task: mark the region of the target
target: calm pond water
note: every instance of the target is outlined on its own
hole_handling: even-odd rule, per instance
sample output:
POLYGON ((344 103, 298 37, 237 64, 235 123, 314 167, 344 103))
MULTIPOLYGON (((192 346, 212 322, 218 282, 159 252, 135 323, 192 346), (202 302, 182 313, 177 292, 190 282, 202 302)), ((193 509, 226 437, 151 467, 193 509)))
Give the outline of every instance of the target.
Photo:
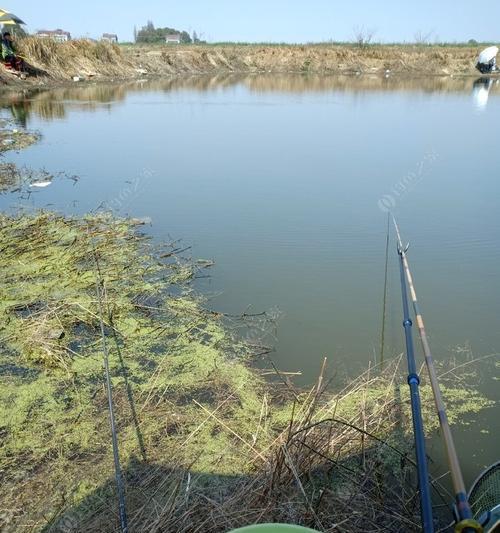
MULTIPOLYGON (((195 258, 210 258, 216 262, 210 281, 202 282, 214 308, 230 313, 269 311, 278 321, 273 360, 282 370, 301 371, 303 385, 315 379, 323 357, 328 356, 331 374, 354 374, 379 360, 386 231, 386 207, 391 207, 398 218, 405 239, 411 241, 410 260, 436 360, 486 358, 472 365, 477 371, 482 392, 498 400, 498 371, 500 296, 500 180, 498 159, 499 87, 471 79, 387 79, 372 77, 263 76, 196 78, 105 86, 83 86, 25 95, 6 92, 1 98, 2 113, 43 132, 42 142, 20 153, 7 156, 7 160, 56 173, 62 171, 79 176, 79 182, 56 178, 51 186, 28 195, 13 194, 0 196, 0 208, 45 207, 80 214, 103 206, 136 217, 150 217, 153 224, 145 229, 159 240, 182 239, 195 258)), ((485 410, 472 424, 456 430, 457 442, 469 483, 482 467, 498 459, 498 409, 485 410)), ((404 349, 397 254, 391 232, 386 329, 386 357, 394 357, 404 349)), ((441 444, 433 440, 430 453, 442 465, 441 444)))

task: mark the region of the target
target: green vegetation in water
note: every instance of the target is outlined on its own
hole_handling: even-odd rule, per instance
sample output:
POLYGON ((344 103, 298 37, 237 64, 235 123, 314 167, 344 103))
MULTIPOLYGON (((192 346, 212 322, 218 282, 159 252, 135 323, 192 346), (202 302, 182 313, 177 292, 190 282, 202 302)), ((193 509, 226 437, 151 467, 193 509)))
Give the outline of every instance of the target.
POLYGON ((13 123, 4 119, 0 119, 0 154, 9 151, 18 151, 38 142, 40 138, 40 134, 22 129, 20 129, 13 123))
POLYGON ((34 192, 45 188, 51 185, 55 180, 64 179, 68 179, 77 182, 80 177, 73 175, 69 175, 63 172, 53 174, 43 169, 33 169, 25 166, 20 167, 12 162, 0 163, 0 194, 5 193, 13 193, 17 192, 23 194, 30 192, 34 192))
MULTIPOLYGON (((18 166, 13 162, 0 162, 0 194, 3 193, 35 191, 51 185, 54 179, 63 178, 73 180, 75 183, 79 178, 74 175, 70 175, 64 172, 60 172, 53 174, 43 169, 33 169, 26 166, 18 166)), ((41 137, 39 133, 16 128, 14 122, 3 119, 0 119, 0 156, 4 153, 10 151, 19 151, 38 142, 41 137)))
MULTIPOLYGON (((124 469, 130 525, 132 531, 225 531, 248 523, 278 520, 308 525, 321 530, 343 520, 345 531, 361 531, 377 521, 390 520, 396 530, 418 530, 418 511, 415 505, 414 467, 408 459, 410 428, 407 387, 401 387, 396 361, 383 371, 371 370, 336 394, 326 392, 321 380, 312 391, 298 391, 281 374, 271 386, 248 363, 252 351, 232 334, 221 315, 208 311, 190 284, 197 271, 207 264, 181 260, 173 246, 153 248, 132 220, 117 219, 105 214, 71 219, 52 213, 40 213, 30 216, 0 217, 0 350, 0 470, 2 477, 0 528, 5 531, 34 530, 57 531, 115 531, 117 526, 112 453, 104 380, 96 283, 105 289, 105 329, 110 358, 121 460, 124 469)), ((488 406, 488 401, 472 390, 444 388, 452 421, 488 406)), ((422 389, 427 428, 437 427, 428 386, 422 389)))

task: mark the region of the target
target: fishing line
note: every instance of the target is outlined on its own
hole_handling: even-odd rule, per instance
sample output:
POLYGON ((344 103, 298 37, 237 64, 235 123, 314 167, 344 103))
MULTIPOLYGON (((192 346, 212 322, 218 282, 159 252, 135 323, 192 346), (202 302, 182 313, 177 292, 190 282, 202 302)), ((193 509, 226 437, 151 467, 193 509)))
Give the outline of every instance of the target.
POLYGON ((390 223, 390 214, 388 211, 387 216, 386 245, 385 256, 385 264, 384 287, 383 303, 382 318, 381 339, 380 348, 380 361, 382 365, 384 362, 385 330, 386 314, 387 287, 388 275, 388 267, 389 245, 390 223))

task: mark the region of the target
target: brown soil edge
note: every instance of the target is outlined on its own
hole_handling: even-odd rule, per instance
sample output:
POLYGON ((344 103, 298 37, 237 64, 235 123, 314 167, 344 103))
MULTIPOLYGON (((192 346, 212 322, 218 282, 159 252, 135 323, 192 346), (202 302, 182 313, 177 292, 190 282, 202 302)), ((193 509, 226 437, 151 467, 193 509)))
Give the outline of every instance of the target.
POLYGON ((83 41, 72 41, 58 44, 27 37, 20 45, 22 55, 39 73, 23 81, 4 69, 0 69, 0 85, 26 87, 53 87, 85 81, 124 81, 148 78, 206 75, 263 73, 344 74, 358 75, 367 74, 386 76, 401 75, 418 77, 423 76, 480 77, 474 65, 479 51, 478 47, 464 46, 372 45, 364 47, 352 45, 207 45, 184 46, 148 45, 113 45, 83 41))

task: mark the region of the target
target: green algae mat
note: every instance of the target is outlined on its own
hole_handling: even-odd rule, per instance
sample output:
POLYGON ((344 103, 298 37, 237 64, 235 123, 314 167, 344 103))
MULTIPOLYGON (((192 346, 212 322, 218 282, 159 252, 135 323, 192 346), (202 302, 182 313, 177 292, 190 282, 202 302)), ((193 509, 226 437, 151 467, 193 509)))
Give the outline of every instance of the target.
MULTIPOLYGON (((28 215, 0 216, 0 413, 0 530, 5 531, 115 531, 118 526, 116 494, 113 482, 113 464, 101 346, 96 280, 104 286, 105 332, 109 348, 121 461, 123 466, 131 531, 224 531, 259 522, 289 522, 322 530, 329 524, 344 521, 346 531, 364 530, 368 523, 360 519, 365 513, 374 523, 389 512, 394 523, 409 530, 419 522, 414 500, 414 467, 408 458, 411 426, 406 388, 397 389, 397 362, 381 373, 371 371, 333 395, 319 385, 309 391, 299 391, 281 375, 272 386, 248 365, 252 350, 234 336, 221 315, 207 310, 203 299, 193 290, 192 281, 207 263, 182 260, 173 246, 154 247, 133 222, 104 214, 75 218, 45 212, 28 215)), ((475 392, 445 388, 452 422, 486 407, 489 402, 475 392)), ((436 427, 429 388, 422 387, 428 431, 436 427)))

